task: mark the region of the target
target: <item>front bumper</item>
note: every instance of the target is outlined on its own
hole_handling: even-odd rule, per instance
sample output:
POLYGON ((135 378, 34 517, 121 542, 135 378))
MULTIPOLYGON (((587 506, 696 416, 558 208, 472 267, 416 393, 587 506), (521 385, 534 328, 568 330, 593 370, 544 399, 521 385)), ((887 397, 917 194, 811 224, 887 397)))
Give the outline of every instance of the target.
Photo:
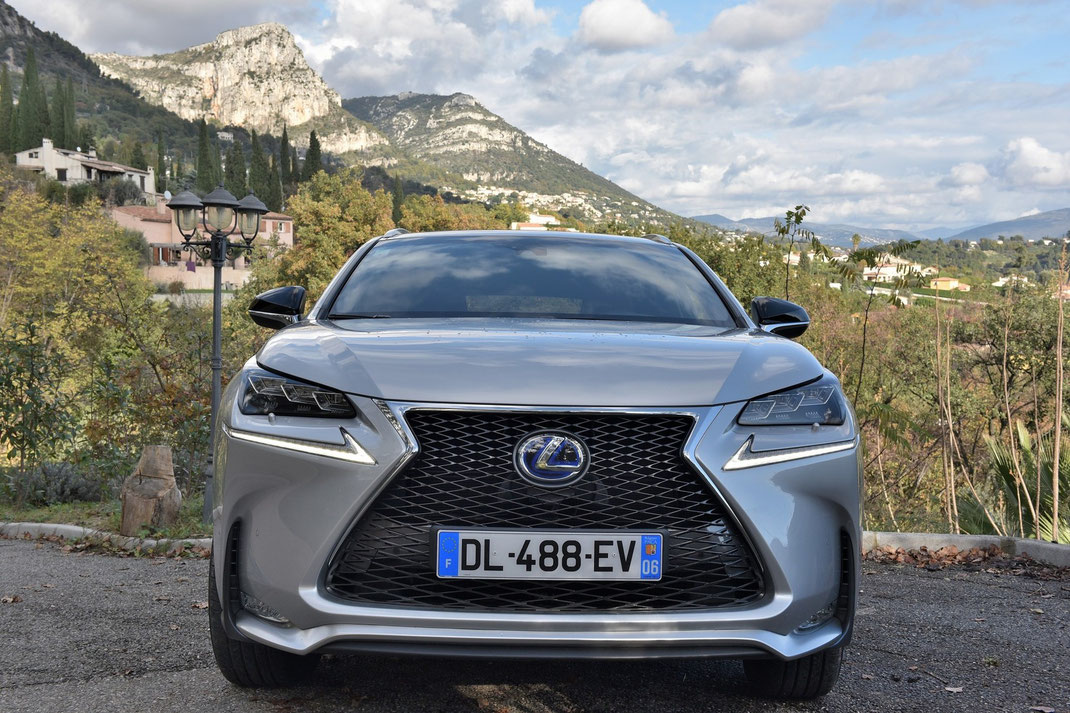
MULTIPOLYGON (((353 523, 416 451, 417 443, 405 427, 404 412, 411 404, 385 404, 354 397, 361 417, 347 422, 281 418, 271 425, 265 418, 240 415, 229 390, 223 408, 227 428, 342 444, 339 424, 377 457, 377 465, 369 466, 218 436, 215 525, 217 551, 222 551, 234 523, 240 523, 241 540, 237 571, 241 591, 267 604, 287 619, 287 624, 274 623, 237 609, 227 623, 232 633, 293 653, 338 650, 476 656, 636 658, 640 657, 769 656, 792 659, 844 642, 849 635, 857 582, 859 526, 859 464, 857 448, 827 455, 728 472, 720 468, 755 431, 734 424, 741 405, 675 410, 693 415, 697 422, 683 453, 730 509, 765 570, 766 594, 760 601, 740 607, 696 611, 565 613, 507 613, 429 610, 356 604, 335 598, 324 589, 325 566, 353 523), (815 613, 838 601, 837 614, 816 625, 806 626, 815 613), (846 557, 847 581, 840 575, 846 557)), ((853 433, 852 423, 820 435, 831 442, 853 433)), ((218 582, 226 582, 223 558, 216 561, 218 582)), ((756 438, 755 449, 777 447, 756 438)), ((794 436, 806 437, 807 427, 794 436)))

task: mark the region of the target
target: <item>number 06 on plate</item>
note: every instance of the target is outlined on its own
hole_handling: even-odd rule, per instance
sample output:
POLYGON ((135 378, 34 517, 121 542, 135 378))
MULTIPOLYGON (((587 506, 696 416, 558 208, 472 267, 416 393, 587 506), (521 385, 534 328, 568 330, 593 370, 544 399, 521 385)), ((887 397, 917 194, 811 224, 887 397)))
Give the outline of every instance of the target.
POLYGON ((439 529, 436 534, 436 573, 439 578, 523 579, 542 580, 624 580, 657 581, 661 579, 665 560, 663 533, 656 532, 575 530, 569 531, 495 530, 483 529, 439 529))

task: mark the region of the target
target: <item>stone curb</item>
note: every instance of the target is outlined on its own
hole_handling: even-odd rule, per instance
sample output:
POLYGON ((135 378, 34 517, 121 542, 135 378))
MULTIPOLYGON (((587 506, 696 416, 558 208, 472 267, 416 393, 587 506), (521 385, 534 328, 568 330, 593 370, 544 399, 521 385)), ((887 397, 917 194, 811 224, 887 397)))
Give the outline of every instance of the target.
POLYGON ((1027 555, 1036 562, 1061 567, 1070 567, 1070 546, 1037 540, 989 535, 965 535, 930 533, 910 533, 863 531, 862 551, 866 552, 884 546, 909 550, 918 550, 924 547, 932 553, 945 546, 954 546, 961 550, 968 550, 975 547, 982 548, 995 545, 1008 555, 1027 555))
POLYGON ((56 536, 66 539, 75 539, 92 538, 126 550, 134 550, 140 547, 143 550, 155 550, 165 547, 168 552, 175 552, 187 547, 196 547, 211 548, 212 538, 162 539, 128 537, 117 534, 69 524, 35 523, 12 523, 0 522, 0 536, 12 538, 21 538, 25 537, 38 538, 56 536))

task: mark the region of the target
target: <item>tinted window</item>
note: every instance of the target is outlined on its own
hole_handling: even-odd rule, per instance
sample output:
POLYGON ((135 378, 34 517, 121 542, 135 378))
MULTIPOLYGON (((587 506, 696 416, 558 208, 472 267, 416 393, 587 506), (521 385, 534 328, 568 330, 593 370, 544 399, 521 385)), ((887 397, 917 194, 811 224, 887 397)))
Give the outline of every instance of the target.
POLYGON ((644 240, 634 241, 546 236, 455 236, 385 240, 366 253, 344 285, 331 308, 331 316, 392 317, 536 316, 558 318, 658 321, 734 327, 733 318, 711 285, 691 261, 675 247, 644 240))

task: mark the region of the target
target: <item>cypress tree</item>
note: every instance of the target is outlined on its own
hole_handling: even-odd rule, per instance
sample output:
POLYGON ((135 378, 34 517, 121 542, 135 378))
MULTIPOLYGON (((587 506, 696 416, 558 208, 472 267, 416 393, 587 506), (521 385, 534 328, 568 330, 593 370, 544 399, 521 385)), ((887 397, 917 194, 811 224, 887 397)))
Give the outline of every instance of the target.
POLYGON ((12 138, 14 123, 14 108, 11 81, 8 68, 5 62, 0 71, 0 153, 9 153, 13 152, 12 138))
POLYGON ((177 188, 184 187, 183 179, 184 179, 182 162, 180 153, 177 153, 174 158, 171 165, 171 180, 177 188))
POLYGON ((87 152, 95 145, 95 139, 89 122, 83 122, 78 126, 77 135, 76 148, 80 148, 81 152, 87 152))
POLYGON ((156 190, 161 193, 165 191, 167 182, 166 177, 166 154, 163 135, 162 132, 158 133, 156 145, 157 146, 155 171, 156 177, 156 190))
POLYGON ((76 102, 72 79, 68 77, 66 85, 65 95, 65 115, 64 120, 65 132, 65 144, 68 149, 73 149, 77 147, 78 143, 78 130, 76 118, 76 102))
POLYGON ((211 151, 208 140, 208 135, 206 123, 202 117, 198 129, 198 150, 196 162, 196 188, 203 192, 210 192, 215 186, 211 151))
POLYGON ((269 191, 270 175, 270 169, 267 158, 260 143, 257 133, 252 131, 252 145, 248 180, 249 190, 262 200, 266 200, 269 191))
POLYGON ((281 139, 280 152, 281 163, 278 167, 282 184, 289 184, 291 181, 292 169, 290 163, 290 157, 291 149, 289 141, 287 127, 284 127, 281 139))
POLYGON ((392 197, 393 201, 392 218, 395 224, 399 223, 402 217, 402 207, 405 197, 403 187, 400 177, 396 174, 394 178, 393 193, 392 197))
POLYGON ((319 141, 314 130, 310 132, 308 152, 307 150, 302 173, 302 180, 307 181, 317 172, 322 170, 322 163, 320 146, 319 141))
POLYGON ((140 141, 136 141, 134 145, 131 160, 132 167, 142 170, 147 170, 147 162, 142 145, 140 141))
POLYGON ((245 196, 247 191, 246 182, 246 164, 243 151, 239 142, 235 140, 228 149, 224 177, 224 185, 226 189, 239 199, 245 196))
POLYGON ((65 90, 60 78, 57 76, 55 80, 55 87, 53 93, 50 118, 51 122, 52 138, 53 142, 56 147, 65 149, 70 148, 66 143, 66 139, 67 133, 65 123, 67 115, 65 104, 65 90))
POLYGON ((263 200, 269 209, 273 211, 280 211, 282 206, 282 188, 280 170, 280 161, 273 155, 272 155, 268 189, 266 196, 263 200))
POLYGON ((211 155, 212 161, 211 165, 212 177, 212 187, 214 188, 223 182, 222 159, 220 146, 218 141, 211 143, 211 155))
POLYGON ((300 181, 301 171, 296 147, 291 147, 290 154, 290 186, 300 181))
POLYGON ((40 84, 35 54, 32 47, 28 49, 22 84, 19 94, 19 102, 17 114, 17 142, 14 151, 19 151, 40 146, 43 138, 48 132, 49 114, 40 84))

